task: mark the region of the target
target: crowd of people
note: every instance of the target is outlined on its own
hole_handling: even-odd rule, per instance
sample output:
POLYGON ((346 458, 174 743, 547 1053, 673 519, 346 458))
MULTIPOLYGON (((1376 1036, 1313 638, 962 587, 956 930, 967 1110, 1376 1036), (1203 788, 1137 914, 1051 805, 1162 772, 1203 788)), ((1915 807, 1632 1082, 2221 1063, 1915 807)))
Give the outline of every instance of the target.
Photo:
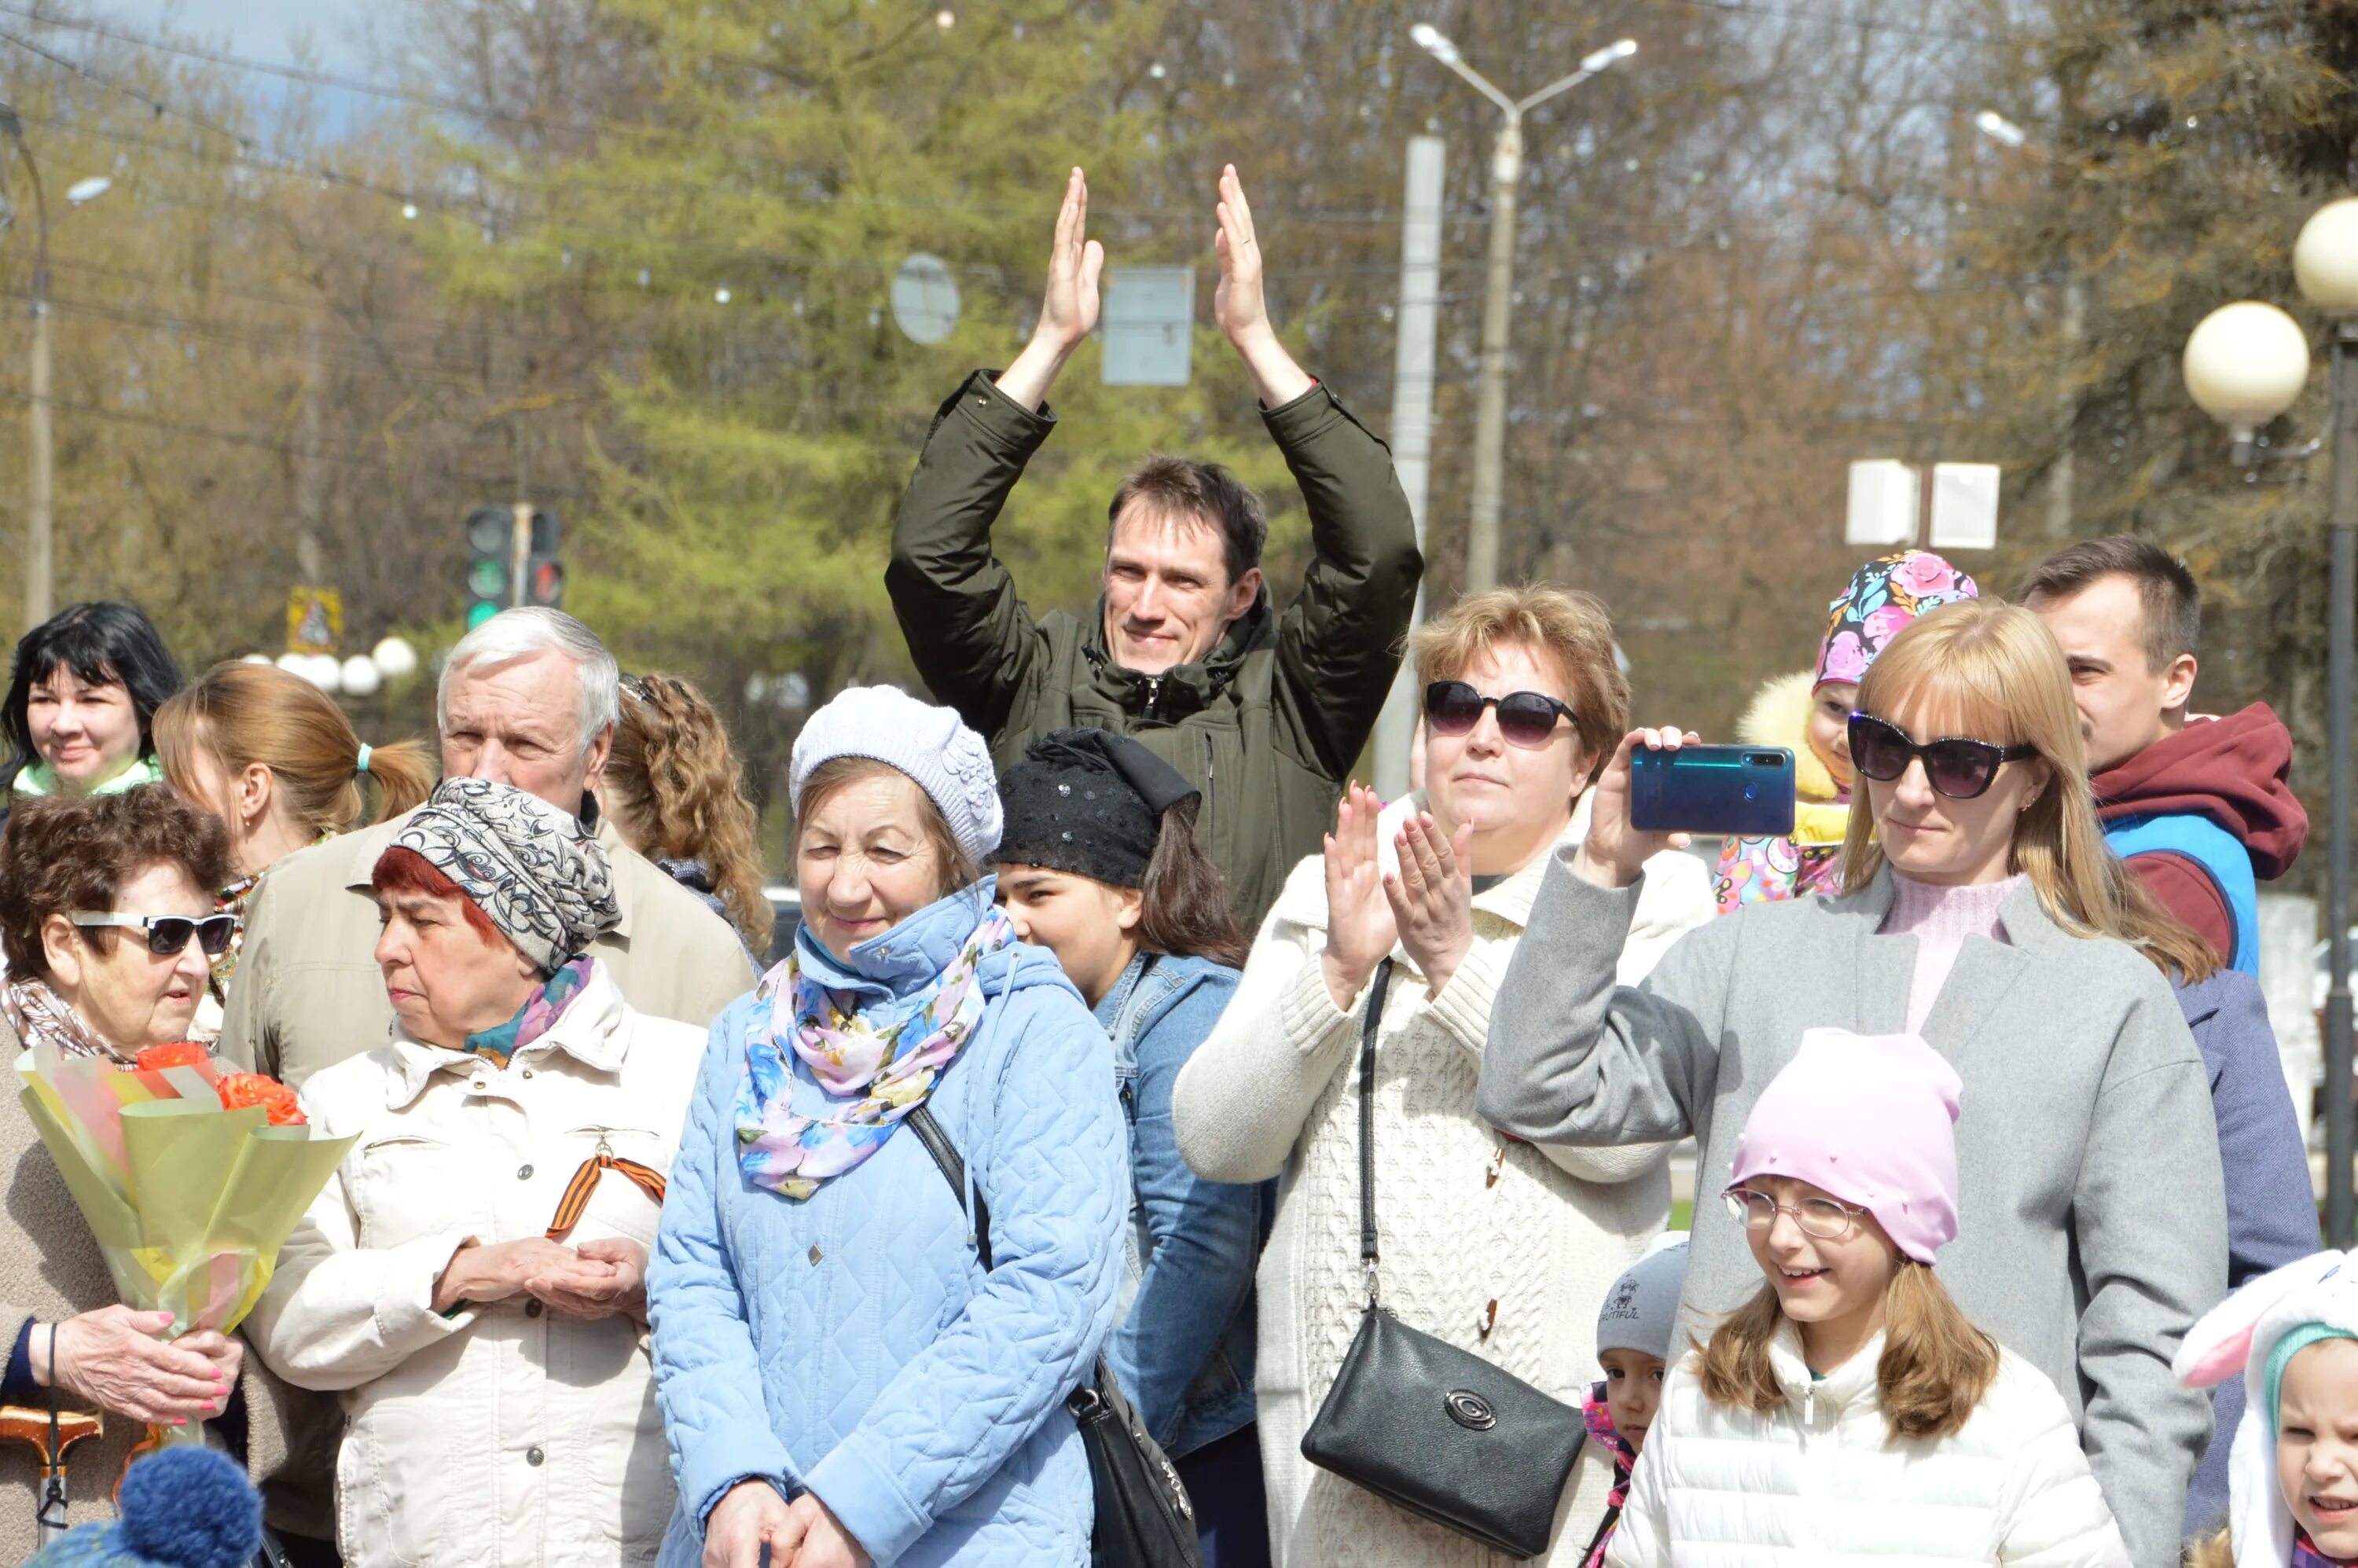
MULTIPOLYGON (((335 703, 274 667, 228 665, 189 681, 137 607, 78 604, 21 641, 0 715, 14 776, 0 839, 0 1024, 17 1044, 113 1060, 184 1039, 287 1081, 322 1135, 354 1139, 239 1334, 184 1336, 125 1305, 27 1119, 0 1117, 0 1406, 99 1411, 106 1438, 75 1452, 74 1522, 104 1517, 140 1423, 196 1424, 262 1488, 273 1559, 304 1568, 802 1568, 1107 1562, 1108 1487, 1076 1411, 1127 1411, 1183 1487, 1191 1559, 1216 1568, 1965 1562, 2083 1565, 2358 1562, 2358 1310, 2319 1237, 2306 1156, 2256 983, 2256 884, 2286 871, 2306 838, 2284 727, 2265 708, 2201 717, 2196 584, 2165 550, 2132 538, 2071 546, 2002 600, 1925 551, 1866 563, 1831 603, 1812 670, 1768 682, 1740 734, 1793 752, 1800 798, 1790 835, 1695 845, 1633 821, 1634 759, 1697 741, 1679 725, 1638 728, 1606 605, 1550 585, 1468 594, 1410 632, 1422 561, 1386 449, 1269 330, 1251 213, 1232 168, 1220 180, 1217 314, 1308 505, 1314 561, 1282 609, 1261 577, 1262 503, 1217 464, 1149 457, 1113 495, 1098 613, 1031 615, 990 529, 1053 422, 1046 392, 1096 319, 1100 250, 1074 171, 1031 346, 943 404, 896 519, 887 585, 928 694, 855 685, 808 715, 786 779, 800 922, 775 965, 752 807, 719 717, 688 681, 622 671, 592 629, 554 610, 505 611, 442 657, 432 745, 364 742, 335 703), (1386 802, 1351 781, 1401 657, 1422 694, 1406 797, 1386 802), (1344 1404, 1454 1424, 1364 1464, 1330 1441, 1344 1404), (1505 1407, 1565 1443, 1474 1448, 1505 1407), (1413 1331, 1424 1359, 1375 1369, 1375 1325, 1413 1331), (1672 1231, 1674 1152, 1693 1147, 1692 1228, 1672 1231), (1537 1550, 1509 1549, 1508 1498, 1538 1508, 1537 1550)), ((0 1445, 0 1552, 34 1549, 38 1455, 0 1445)))

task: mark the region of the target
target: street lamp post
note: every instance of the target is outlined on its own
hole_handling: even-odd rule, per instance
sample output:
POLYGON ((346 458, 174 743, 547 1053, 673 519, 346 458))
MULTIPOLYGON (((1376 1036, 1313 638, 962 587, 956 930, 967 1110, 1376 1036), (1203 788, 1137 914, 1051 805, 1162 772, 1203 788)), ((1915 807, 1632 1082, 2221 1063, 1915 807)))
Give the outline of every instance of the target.
MULTIPOLYGON (((2354 1107, 2350 931, 2353 898, 2353 704, 2358 704, 2358 200, 2342 200, 2318 211, 2304 227, 2294 250, 2296 279, 2305 298, 2335 319, 2331 351, 2329 434, 2331 447, 2328 711, 2328 988, 2323 1022, 2327 1151, 2326 1244, 2345 1250, 2358 1235, 2358 1173, 2353 1166, 2358 1108, 2354 1107)), ((2248 465, 2262 460, 2256 430, 2291 407, 2309 377, 2307 335, 2281 309, 2244 300, 2214 310, 2190 334, 2183 358, 2186 384, 2196 404, 2230 427, 2237 462, 2248 465)))
POLYGON ((1520 100, 1513 100, 1464 61, 1455 43, 1427 23, 1412 27, 1411 38, 1499 108, 1503 116, 1491 159, 1491 218, 1479 368, 1476 435, 1466 575, 1466 590, 1477 593, 1497 586, 1498 564, 1498 530, 1503 492, 1503 449, 1507 390, 1507 352, 1511 313, 1518 189, 1522 152, 1522 122, 1527 112, 1639 52, 1635 41, 1625 38, 1585 56, 1577 70, 1520 100))

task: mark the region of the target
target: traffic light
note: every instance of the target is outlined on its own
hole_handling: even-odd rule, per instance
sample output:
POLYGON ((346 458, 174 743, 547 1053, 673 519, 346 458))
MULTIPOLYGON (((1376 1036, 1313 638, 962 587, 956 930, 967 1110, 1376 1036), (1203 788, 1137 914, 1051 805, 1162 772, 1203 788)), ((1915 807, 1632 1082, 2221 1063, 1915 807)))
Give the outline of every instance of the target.
POLYGON ((565 576, 560 560, 561 522, 554 511, 535 511, 531 514, 529 548, 524 582, 523 603, 551 608, 561 608, 565 576))
POLYGON ((513 510, 504 506, 481 506, 470 513, 464 524, 467 557, 465 580, 468 600, 466 623, 470 630, 512 604, 513 510))
POLYGON ((468 628, 471 629, 503 610, 520 604, 561 608, 565 575, 559 557, 562 524, 556 512, 534 510, 521 503, 509 506, 483 506, 471 511, 466 519, 468 628))

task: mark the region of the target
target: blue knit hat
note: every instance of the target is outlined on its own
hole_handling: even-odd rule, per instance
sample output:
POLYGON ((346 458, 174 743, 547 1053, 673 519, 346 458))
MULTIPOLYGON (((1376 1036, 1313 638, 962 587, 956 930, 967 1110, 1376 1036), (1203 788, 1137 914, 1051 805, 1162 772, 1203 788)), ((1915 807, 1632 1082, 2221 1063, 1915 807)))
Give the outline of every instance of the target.
POLYGON ((28 1558, 24 1568, 237 1568, 254 1558, 262 1544, 261 1498, 240 1468, 224 1454, 199 1447, 173 1447, 150 1455, 130 1467, 118 1498, 122 1516, 112 1522, 78 1527, 28 1558))

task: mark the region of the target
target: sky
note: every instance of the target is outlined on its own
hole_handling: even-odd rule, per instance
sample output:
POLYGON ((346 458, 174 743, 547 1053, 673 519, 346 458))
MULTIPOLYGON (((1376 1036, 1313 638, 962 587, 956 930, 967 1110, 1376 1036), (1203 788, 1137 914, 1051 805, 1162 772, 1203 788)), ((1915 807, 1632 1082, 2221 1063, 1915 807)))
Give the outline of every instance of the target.
MULTIPOLYGON (((93 14, 135 33, 152 34, 168 26, 177 36, 262 62, 308 65, 329 72, 356 77, 376 76, 370 52, 361 37, 361 21, 371 9, 367 0, 98 0, 93 14)), ((357 95, 329 91, 321 98, 331 128, 352 112, 357 95)), ((274 93, 286 85, 276 78, 250 78, 255 91, 274 93)))

